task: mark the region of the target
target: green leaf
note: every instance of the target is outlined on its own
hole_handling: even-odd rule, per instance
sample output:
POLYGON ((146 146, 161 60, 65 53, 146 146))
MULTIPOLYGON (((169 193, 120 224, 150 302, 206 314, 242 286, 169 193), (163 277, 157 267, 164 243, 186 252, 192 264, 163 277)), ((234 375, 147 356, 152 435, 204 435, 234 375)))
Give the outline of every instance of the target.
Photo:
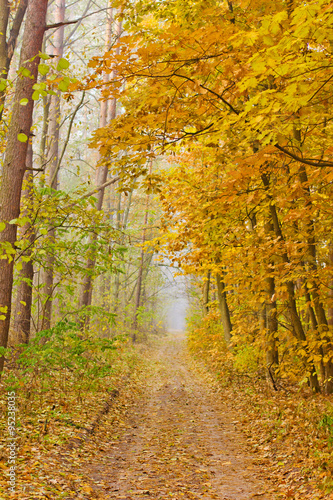
POLYGON ((50 68, 49 67, 47 64, 43 63, 41 63, 40 65, 39 63, 38 69, 39 73, 43 76, 44 76, 48 73, 50 68))
POLYGON ((69 83, 71 82, 63 80, 59 83, 58 88, 59 90, 63 92, 66 92, 68 89, 69 83))
POLYGON ((6 89, 7 85, 7 81, 4 79, 0 79, 0 92, 2 92, 6 89))
POLYGON ((46 60, 50 59, 50 56, 49 55, 44 53, 40 53, 39 56, 41 59, 46 60))
POLYGON ((0 232, 1 232, 5 229, 6 225, 4 222, 0 222, 0 232))
POLYGON ((36 90, 33 92, 32 99, 36 101, 37 100, 39 99, 40 93, 40 92, 36 90))
POLYGON ((40 82, 42 83, 38 83, 34 84, 32 88, 35 90, 39 90, 40 91, 45 89, 46 87, 46 86, 45 82, 40 82))
POLYGON ((33 78, 30 71, 26 68, 22 67, 20 70, 21 75, 25 77, 33 78))
POLYGON ((69 68, 70 62, 63 58, 61 58, 58 63, 57 68, 58 71, 64 70, 69 68))
POLYGON ((26 134, 22 133, 21 133, 19 134, 18 134, 17 138, 19 141, 24 143, 27 142, 28 138, 26 134))
POLYGON ((27 105, 29 101, 28 100, 27 98, 24 98, 20 100, 20 105, 25 106, 27 105))

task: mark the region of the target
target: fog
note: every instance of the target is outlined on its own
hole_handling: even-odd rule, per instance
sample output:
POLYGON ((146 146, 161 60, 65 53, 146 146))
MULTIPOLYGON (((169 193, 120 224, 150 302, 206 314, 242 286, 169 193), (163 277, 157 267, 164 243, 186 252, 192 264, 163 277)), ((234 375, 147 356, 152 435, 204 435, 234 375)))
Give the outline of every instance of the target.
POLYGON ((166 308, 165 315, 167 327, 170 330, 185 330, 186 326, 186 317, 188 305, 188 301, 185 284, 185 278, 182 276, 175 276, 176 270, 169 267, 170 284, 165 302, 166 308))

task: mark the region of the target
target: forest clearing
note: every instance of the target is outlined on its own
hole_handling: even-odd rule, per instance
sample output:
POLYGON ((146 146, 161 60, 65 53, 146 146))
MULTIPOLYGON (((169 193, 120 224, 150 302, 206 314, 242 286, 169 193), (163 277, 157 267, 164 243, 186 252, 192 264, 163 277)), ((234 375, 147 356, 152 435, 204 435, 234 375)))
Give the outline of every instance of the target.
POLYGON ((252 498, 317 500, 333 498, 333 63, 333 3, 329 0, 185 0, 0 0, 0 472, 0 499, 118 499, 154 498, 243 500, 252 498))

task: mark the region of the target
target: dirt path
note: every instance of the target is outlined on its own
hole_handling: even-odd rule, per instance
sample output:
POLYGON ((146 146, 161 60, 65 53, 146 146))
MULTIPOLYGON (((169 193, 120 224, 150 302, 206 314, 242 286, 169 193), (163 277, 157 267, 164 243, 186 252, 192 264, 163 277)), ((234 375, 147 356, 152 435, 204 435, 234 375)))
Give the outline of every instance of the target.
POLYGON ((199 499, 242 500, 252 499, 271 500, 277 497, 269 493, 270 485, 261 478, 260 468, 255 464, 246 448, 246 440, 238 428, 237 417, 211 388, 191 367, 183 353, 184 338, 179 334, 170 334, 160 345, 155 354, 154 369, 146 382, 144 393, 133 401, 127 409, 126 417, 112 433, 103 438, 101 432, 98 437, 100 449, 105 451, 103 460, 94 459, 89 465, 89 477, 97 498, 126 500, 155 499, 199 499))

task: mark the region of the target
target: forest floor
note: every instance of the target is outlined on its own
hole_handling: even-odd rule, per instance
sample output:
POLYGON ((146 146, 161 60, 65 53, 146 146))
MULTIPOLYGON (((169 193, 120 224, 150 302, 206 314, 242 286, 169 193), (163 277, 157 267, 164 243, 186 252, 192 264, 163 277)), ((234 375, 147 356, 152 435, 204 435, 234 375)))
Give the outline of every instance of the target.
MULTIPOLYGON (((96 451, 95 458, 90 454, 84 460, 84 449, 78 472, 84 475, 90 485, 86 490, 93 498, 135 500, 151 498, 165 500, 170 498, 191 500, 197 499, 241 500, 254 499, 269 500, 279 497, 274 494, 275 489, 260 461, 258 454, 254 455, 242 431, 239 416, 221 394, 216 392, 216 387, 208 374, 198 372, 190 357, 184 351, 184 335, 174 332, 156 343, 150 354, 150 371, 139 394, 115 421, 114 412, 110 412, 94 436, 96 451)), ((77 498, 84 498, 84 492, 77 498)))
MULTIPOLYGON (((31 425, 24 421, 28 434, 24 434, 19 445, 17 476, 18 488, 15 495, 6 495, 4 487, 0 492, 0 499, 31 500, 166 500, 171 498, 177 500, 215 499, 220 500, 306 500, 333 499, 333 493, 326 493, 322 482, 330 479, 332 449, 327 431, 317 424, 331 402, 327 398, 299 392, 274 391, 262 380, 251 384, 247 377, 243 383, 233 376, 230 382, 225 373, 219 380, 217 370, 210 372, 200 358, 196 360, 186 348, 185 335, 179 332, 170 332, 167 336, 155 337, 135 347, 136 362, 130 354, 127 375, 122 372, 112 389, 107 383, 103 393, 86 394, 80 405, 74 402, 70 405, 73 416, 60 419, 60 408, 50 420, 47 433, 32 435, 32 429, 37 428, 36 416, 31 425)), ((0 467, 5 471, 5 461, 0 462, 0 467)), ((0 484, 7 481, 5 475, 0 484)), ((41 425, 46 425, 44 416, 41 425)))

